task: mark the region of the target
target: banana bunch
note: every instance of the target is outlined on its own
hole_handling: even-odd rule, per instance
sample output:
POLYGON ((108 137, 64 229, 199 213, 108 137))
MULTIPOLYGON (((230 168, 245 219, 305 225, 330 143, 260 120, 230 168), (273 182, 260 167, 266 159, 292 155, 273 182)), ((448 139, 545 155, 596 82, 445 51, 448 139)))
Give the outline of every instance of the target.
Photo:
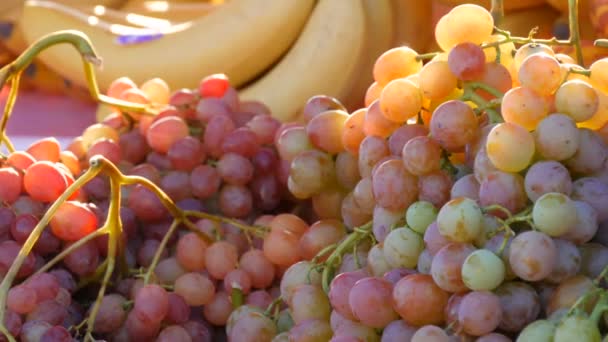
MULTIPOLYGON (((422 53, 432 39, 432 2, 415 0, 308 0, 286 1, 267 0, 187 1, 105 0, 113 3, 105 7, 88 4, 84 1, 66 0, 60 1, 28 0, 18 9, 12 34, 4 38, 4 44, 16 53, 50 32, 67 29, 80 30, 89 36, 104 63, 97 73, 100 90, 105 91, 111 82, 118 77, 127 76, 139 83, 154 77, 163 78, 172 89, 195 88, 203 76, 216 73, 226 74, 245 100, 255 99, 266 102, 277 118, 284 120, 294 119, 309 96, 320 94, 332 95, 340 99, 350 108, 361 106, 364 93, 371 83, 373 63, 379 55, 394 46, 407 45, 422 53)), ((86 84, 79 54, 69 46, 53 46, 39 55, 40 69, 47 68, 58 75, 55 80, 80 88, 86 84)))

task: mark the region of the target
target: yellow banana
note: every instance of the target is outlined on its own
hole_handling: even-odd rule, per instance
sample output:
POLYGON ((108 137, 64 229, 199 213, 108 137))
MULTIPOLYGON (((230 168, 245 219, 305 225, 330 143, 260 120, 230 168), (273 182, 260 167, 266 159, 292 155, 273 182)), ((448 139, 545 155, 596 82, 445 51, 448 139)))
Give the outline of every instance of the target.
POLYGON ((430 42, 434 40, 434 29, 432 23, 432 1, 428 0, 421 1, 419 0, 392 0, 394 11, 395 39, 392 46, 406 45, 422 54, 426 49, 430 42))
POLYGON ((192 20, 210 13, 218 8, 223 3, 215 2, 193 2, 155 1, 145 1, 138 0, 134 1, 128 1, 119 11, 113 10, 106 10, 103 19, 113 20, 117 19, 122 20, 127 24, 146 27, 146 17, 151 17, 161 19, 172 22, 180 22, 192 20), (143 19, 139 16, 145 16, 143 19))
POLYGON ((348 95, 344 98, 343 103, 351 112, 363 106, 364 106, 364 96, 367 89, 373 81, 373 67, 376 60, 381 54, 392 47, 395 29, 393 11, 392 0, 363 0, 363 4, 366 18, 366 35, 365 44, 362 55, 360 59, 360 63, 356 68, 355 79, 348 95))
POLYGON ((352 75, 357 72, 358 58, 362 52, 366 35, 366 22, 362 0, 319 0, 311 16, 302 33, 294 45, 278 64, 266 74, 240 92, 241 100, 261 100, 271 109, 273 116, 283 121, 293 120, 311 95, 323 94, 336 97, 342 100, 352 85, 352 75))
MULTIPOLYGON (((173 88, 196 88, 202 76, 217 73, 226 73, 235 86, 250 80, 276 61, 288 49, 299 34, 314 6, 314 0, 283 1, 267 0, 231 0, 212 13, 194 21, 158 30, 128 28, 93 19, 85 13, 52 2, 31 0, 25 3, 22 19, 22 30, 28 43, 32 43, 48 33, 65 29, 77 29, 88 35, 105 64, 97 73, 97 80, 103 92, 114 79, 123 76, 128 76, 138 83, 153 77, 161 77, 173 88), (148 41, 127 45, 116 44, 117 37, 125 34, 137 41, 143 39, 148 41)), ((52 46, 40 55, 40 59, 52 69, 78 85, 86 85, 79 54, 70 46, 52 46)))

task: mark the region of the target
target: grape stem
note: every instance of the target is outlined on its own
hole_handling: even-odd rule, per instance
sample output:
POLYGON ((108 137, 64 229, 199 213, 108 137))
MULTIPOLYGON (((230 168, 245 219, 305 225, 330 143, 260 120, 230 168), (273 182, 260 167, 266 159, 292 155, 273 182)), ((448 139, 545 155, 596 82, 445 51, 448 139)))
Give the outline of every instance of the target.
POLYGON ((492 0, 491 3, 491 12, 494 22, 495 25, 498 26, 502 23, 502 19, 504 18, 504 7, 503 0, 492 0))
POLYGON ((601 318, 604 312, 608 311, 608 293, 604 291, 600 295, 600 297, 593 310, 590 316, 590 320, 596 325, 598 325, 601 318))
POLYGON ((491 124, 500 123, 504 121, 501 115, 495 110, 491 108, 495 105, 495 102, 487 101, 481 96, 474 91, 480 89, 487 91, 498 98, 502 98, 503 94, 499 91, 492 87, 479 82, 471 82, 465 84, 464 88, 464 92, 460 99, 463 101, 471 101, 476 104, 478 108, 486 112, 489 118, 491 124))
POLYGON ((372 220, 362 226, 354 228, 352 233, 338 245, 328 258, 323 264, 322 281, 322 285, 325 292, 329 293, 329 286, 333 270, 338 262, 343 257, 341 256, 353 248, 354 245, 371 233, 372 229, 372 220))
POLYGON ((440 52, 430 52, 432 53, 419 54, 416 56, 416 60, 419 61, 428 60, 433 58, 442 53, 440 52))

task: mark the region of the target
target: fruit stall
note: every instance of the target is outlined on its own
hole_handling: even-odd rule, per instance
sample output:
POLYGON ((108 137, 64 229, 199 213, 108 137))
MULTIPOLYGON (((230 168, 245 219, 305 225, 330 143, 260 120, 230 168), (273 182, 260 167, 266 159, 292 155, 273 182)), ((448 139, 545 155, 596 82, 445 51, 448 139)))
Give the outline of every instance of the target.
POLYGON ((0 341, 47 342, 97 341, 228 342, 608 342, 608 0, 169 0, 5 0, 0 3, 0 329, 0 341))

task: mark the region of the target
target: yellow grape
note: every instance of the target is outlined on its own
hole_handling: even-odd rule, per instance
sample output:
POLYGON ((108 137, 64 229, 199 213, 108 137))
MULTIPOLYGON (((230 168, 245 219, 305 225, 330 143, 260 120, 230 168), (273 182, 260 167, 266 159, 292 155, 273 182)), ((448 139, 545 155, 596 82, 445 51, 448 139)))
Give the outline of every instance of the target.
POLYGON ((505 94, 502 101, 501 112, 505 122, 509 122, 517 124, 530 131, 534 130, 541 120, 549 114, 549 104, 545 97, 542 97, 533 90, 523 86, 519 87, 513 88, 505 94))
POLYGON ((109 126, 102 123, 96 123, 86 128, 82 134, 82 141, 84 145, 88 147, 96 141, 100 139, 109 139, 115 142, 119 142, 119 132, 114 128, 109 126))
POLYGON ((349 116, 345 111, 339 110, 328 110, 317 115, 309 121, 306 127, 307 134, 312 144, 319 149, 332 154, 336 154, 343 151, 344 147, 342 143, 342 132, 345 126, 344 125, 349 116))
POLYGON ((113 81, 109 86, 106 92, 107 95, 114 98, 119 98, 122 93, 128 89, 137 88, 137 86, 134 81, 127 77, 119 77, 113 81))
POLYGON ((484 8, 480 6, 471 4, 463 4, 455 7, 446 15, 441 18, 437 24, 435 30, 435 36, 438 44, 442 50, 448 51, 454 46, 460 43, 467 42, 480 44, 489 39, 492 33, 494 26, 494 21, 490 13, 484 8))
POLYGON ((526 58, 534 54, 544 53, 550 56, 554 56, 555 52, 548 46, 544 44, 533 43, 529 43, 520 47, 517 51, 514 57, 514 65, 517 71, 526 58))
POLYGON ((373 82, 368 88, 365 95, 364 102, 365 106, 368 107, 371 103, 380 98, 380 95, 382 91, 383 87, 378 84, 377 82, 373 82))
POLYGON ((448 55, 450 55, 446 52, 440 52, 442 53, 438 53, 435 57, 432 58, 430 62, 437 61, 447 61, 448 59, 448 55))
POLYGON ((418 72, 417 74, 413 74, 404 78, 406 80, 411 82, 417 86, 418 87, 420 87, 420 77, 418 72))
POLYGON ((373 68, 373 75, 374 79, 379 85, 383 87, 391 81, 398 78, 403 78, 416 73, 422 68, 422 61, 417 60, 417 52, 410 48, 405 46, 392 48, 383 53, 376 61, 373 68))
POLYGON ((578 122, 577 126, 583 128, 588 128, 593 130, 597 130, 604 126, 608 121, 608 96, 602 92, 596 89, 596 91, 598 98, 598 106, 597 110, 593 116, 587 120, 579 123, 578 122))
POLYGON ((159 78, 153 78, 143 83, 140 88, 145 95, 149 98, 151 102, 159 104, 168 104, 170 96, 170 90, 169 86, 163 79, 159 78))
POLYGON ((593 85, 597 88, 603 92, 608 92, 608 58, 602 58, 592 63, 590 67, 591 74, 590 79, 593 85))
POLYGON ((418 75, 420 80, 420 87, 423 93, 424 97, 434 100, 443 98, 451 94, 457 86, 457 77, 451 72, 447 61, 431 61, 424 66, 418 75))
POLYGON ((387 84, 382 91, 380 98, 380 106, 382 113, 388 120, 399 123, 404 123, 410 118, 416 116, 421 109, 422 105, 422 96, 420 90, 413 82, 403 79, 396 79, 387 84))
POLYGON ((574 58, 566 54, 562 53, 557 53, 556 55, 555 53, 555 58, 562 64, 576 64, 576 62, 574 58))
POLYGON ((597 93, 589 83, 579 80, 571 80, 562 84, 555 94, 555 107, 558 112, 568 115, 576 122, 582 122, 591 118, 598 109, 599 101, 597 93))
MULTIPOLYGON (((511 65, 513 62, 513 56, 516 50, 516 48, 513 42, 509 42, 507 43, 503 43, 498 46, 500 51, 500 64, 507 66, 511 65)), ((490 47, 483 50, 486 57, 486 62, 495 62, 497 57, 497 52, 496 47, 490 47)), ((489 43, 506 40, 505 36, 498 34, 494 34, 486 41, 483 43, 489 43)))
POLYGON ((509 172, 518 172, 523 170, 531 163, 535 150, 535 146, 534 139, 531 133, 521 126, 513 123, 505 122, 497 125, 491 130, 487 138, 486 145, 487 154, 490 160, 495 167, 502 171, 509 172))
POLYGON ((542 53, 532 55, 526 58, 521 65, 518 71, 518 77, 520 84, 533 90, 540 95, 549 95, 555 92, 560 85, 562 78, 561 79, 560 65, 554 57, 542 53))

